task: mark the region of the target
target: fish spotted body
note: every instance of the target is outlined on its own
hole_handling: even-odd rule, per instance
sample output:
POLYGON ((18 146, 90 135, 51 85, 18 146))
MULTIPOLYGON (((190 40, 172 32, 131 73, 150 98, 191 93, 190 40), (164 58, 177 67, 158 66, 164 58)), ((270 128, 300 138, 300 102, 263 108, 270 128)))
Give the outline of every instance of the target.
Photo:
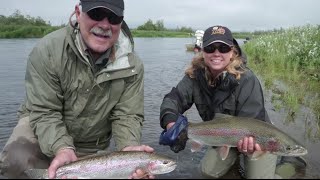
MULTIPOLYGON (((307 149, 297 141, 291 137, 286 133, 277 128, 273 125, 257 119, 244 117, 227 117, 217 118, 211 121, 207 121, 198 123, 189 123, 188 128, 188 138, 200 145, 217 146, 226 147, 228 151, 230 147, 237 147, 237 142, 245 137, 253 137, 260 146, 263 152, 268 152, 276 155, 283 156, 302 156, 307 154, 307 149)), ((224 158, 227 156, 228 152, 225 153, 224 158)))
MULTIPOLYGON (((68 177, 87 178, 99 178, 103 179, 114 178, 123 178, 127 179, 139 168, 153 175, 160 174, 168 173, 172 171, 176 168, 176 162, 170 158, 159 154, 136 151, 119 151, 106 154, 100 154, 79 159, 76 161, 63 166, 59 168, 56 173, 56 178, 68 177)), ((48 173, 46 169, 30 169, 25 171, 27 175, 31 178, 48 178, 48 173)))

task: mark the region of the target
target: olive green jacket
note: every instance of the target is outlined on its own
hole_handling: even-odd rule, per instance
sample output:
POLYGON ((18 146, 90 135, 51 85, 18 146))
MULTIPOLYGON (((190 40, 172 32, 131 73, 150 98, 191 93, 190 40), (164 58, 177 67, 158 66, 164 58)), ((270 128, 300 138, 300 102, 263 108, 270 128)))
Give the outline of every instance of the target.
POLYGON ((144 68, 142 62, 133 50, 133 44, 122 30, 116 45, 115 61, 108 61, 107 65, 95 75, 88 60, 82 56, 76 46, 75 41, 76 35, 75 31, 71 26, 67 26, 48 35, 41 39, 36 45, 30 54, 28 59, 25 79, 26 89, 26 103, 22 105, 20 116, 30 115, 30 124, 36 135, 43 153, 50 157, 54 156, 57 151, 61 148, 68 147, 72 147, 79 151, 83 151, 94 152, 108 147, 111 138, 113 135, 117 150, 119 150, 129 145, 139 145, 141 137, 141 129, 144 118, 144 68))

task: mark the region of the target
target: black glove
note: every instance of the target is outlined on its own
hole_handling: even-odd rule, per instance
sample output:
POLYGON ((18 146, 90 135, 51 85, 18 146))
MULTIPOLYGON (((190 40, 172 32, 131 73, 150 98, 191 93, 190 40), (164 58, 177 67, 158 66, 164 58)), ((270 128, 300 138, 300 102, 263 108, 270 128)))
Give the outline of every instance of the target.
POLYGON ((187 140, 188 140, 187 131, 187 127, 188 123, 187 118, 182 115, 179 115, 178 119, 175 123, 170 129, 166 130, 163 131, 160 136, 159 143, 159 144, 164 145, 169 145, 171 150, 177 153, 185 148, 187 140))
POLYGON ((185 130, 184 128, 179 134, 177 138, 176 139, 173 144, 170 145, 170 148, 173 152, 178 153, 180 151, 185 149, 186 143, 188 139, 187 132, 186 128, 185 130))

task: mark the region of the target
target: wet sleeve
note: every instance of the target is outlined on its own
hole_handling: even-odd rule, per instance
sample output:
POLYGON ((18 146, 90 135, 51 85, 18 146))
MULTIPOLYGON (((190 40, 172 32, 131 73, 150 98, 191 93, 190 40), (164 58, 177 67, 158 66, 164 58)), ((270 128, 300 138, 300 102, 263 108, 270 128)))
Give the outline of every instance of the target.
POLYGON ((265 109, 264 103, 264 97, 262 88, 260 83, 256 76, 252 75, 240 83, 240 89, 238 93, 238 98, 236 110, 236 115, 238 116, 251 117, 265 121, 269 122, 269 118, 265 109))
POLYGON ((191 78, 189 76, 185 75, 181 81, 180 81, 176 87, 172 88, 172 89, 169 93, 164 96, 162 103, 160 107, 160 126, 164 129, 165 129, 167 124, 171 122, 175 122, 180 114, 182 114, 192 106, 193 102, 193 82, 191 78))
POLYGON ((61 147, 73 147, 73 139, 69 136, 65 125, 62 120, 63 98, 62 92, 59 81, 59 77, 55 70, 57 65, 55 65, 49 50, 40 45, 37 45, 30 54, 28 59, 25 80, 26 95, 27 99, 26 107, 30 112, 30 125, 38 139, 42 152, 51 158, 61 147))
POLYGON ((112 132, 115 142, 117 150, 120 150, 127 146, 140 145, 141 138, 142 124, 144 120, 144 68, 142 62, 136 70, 138 71, 137 75, 131 77, 125 80, 126 82, 126 88, 123 93, 119 101, 113 109, 111 113, 110 119, 112 122, 112 132))

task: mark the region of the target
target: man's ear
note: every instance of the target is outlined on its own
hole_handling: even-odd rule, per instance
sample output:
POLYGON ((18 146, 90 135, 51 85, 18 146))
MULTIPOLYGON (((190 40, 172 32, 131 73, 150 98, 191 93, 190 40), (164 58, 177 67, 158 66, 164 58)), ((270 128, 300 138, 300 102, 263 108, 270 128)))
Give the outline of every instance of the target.
POLYGON ((80 12, 81 14, 81 9, 79 4, 75 5, 75 12, 77 20, 77 22, 79 22, 80 12))

